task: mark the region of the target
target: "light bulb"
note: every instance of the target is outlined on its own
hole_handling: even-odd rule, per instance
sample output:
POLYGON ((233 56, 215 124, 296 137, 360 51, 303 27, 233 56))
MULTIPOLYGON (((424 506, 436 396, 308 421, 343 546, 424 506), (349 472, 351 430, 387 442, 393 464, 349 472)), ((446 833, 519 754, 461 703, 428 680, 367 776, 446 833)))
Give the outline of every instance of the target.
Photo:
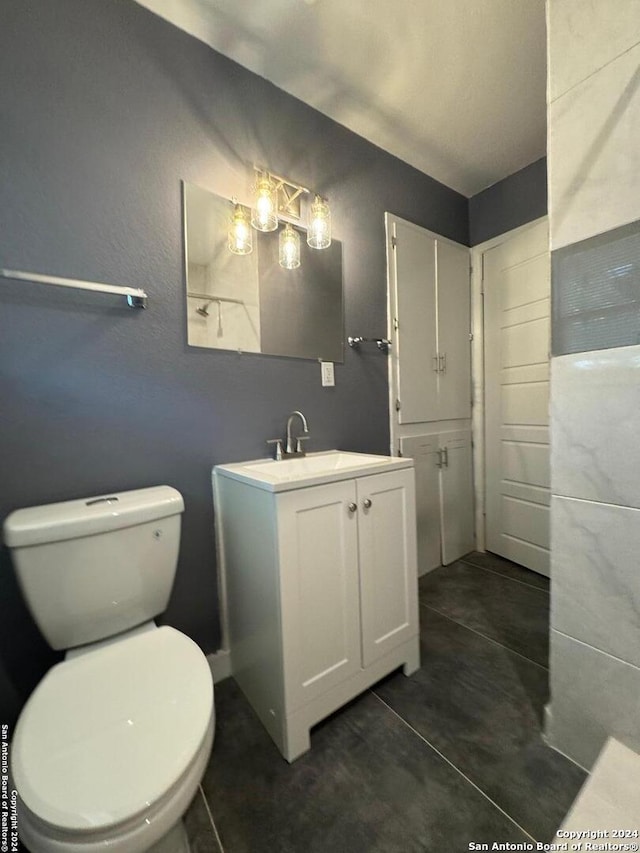
POLYGON ((288 223, 285 228, 281 231, 279 238, 279 262, 282 267, 286 269, 297 269, 300 265, 300 238, 298 233, 288 223))
POLYGON ((320 196, 316 195, 314 201, 310 206, 309 213, 309 222, 307 236, 307 242, 310 247, 316 249, 328 248, 331 244, 331 216, 328 202, 320 196))
POLYGON ((246 255, 252 253, 252 232, 249 223, 247 210, 241 204, 236 204, 234 210, 231 220, 228 236, 228 247, 231 252, 238 255, 246 255))
POLYGON ((274 231, 278 227, 278 222, 276 206, 276 186, 266 173, 257 180, 255 188, 256 196, 251 218, 251 225, 258 230, 264 232, 274 231))

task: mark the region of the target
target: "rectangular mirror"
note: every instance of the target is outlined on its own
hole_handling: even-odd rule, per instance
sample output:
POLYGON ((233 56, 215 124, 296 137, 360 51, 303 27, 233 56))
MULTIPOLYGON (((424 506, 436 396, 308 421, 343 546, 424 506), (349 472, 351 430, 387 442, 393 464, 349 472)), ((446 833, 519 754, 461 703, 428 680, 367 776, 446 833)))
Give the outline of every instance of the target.
POLYGON ((253 251, 246 255, 234 255, 226 246, 233 205, 230 201, 194 185, 183 182, 187 318, 188 345, 194 346, 338 362, 343 362, 343 319, 342 244, 334 239, 327 249, 318 250, 307 247, 305 230, 294 226, 300 234, 301 264, 296 270, 286 270, 279 265, 278 252, 279 229, 268 233, 253 231, 253 251))

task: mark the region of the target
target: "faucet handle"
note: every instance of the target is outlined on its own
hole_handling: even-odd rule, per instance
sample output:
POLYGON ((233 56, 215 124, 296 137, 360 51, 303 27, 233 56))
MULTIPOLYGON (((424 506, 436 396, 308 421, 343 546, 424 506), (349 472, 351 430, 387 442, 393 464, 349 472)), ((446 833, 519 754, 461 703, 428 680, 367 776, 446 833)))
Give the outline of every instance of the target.
POLYGON ((311 436, 298 436, 296 442, 296 453, 304 453, 305 451, 303 450, 302 443, 304 441, 308 441, 311 436))
POLYGON ((267 440, 266 444, 275 444, 276 446, 275 450, 274 459, 278 461, 283 459, 283 454, 283 446, 282 448, 283 441, 280 437, 275 439, 267 440))

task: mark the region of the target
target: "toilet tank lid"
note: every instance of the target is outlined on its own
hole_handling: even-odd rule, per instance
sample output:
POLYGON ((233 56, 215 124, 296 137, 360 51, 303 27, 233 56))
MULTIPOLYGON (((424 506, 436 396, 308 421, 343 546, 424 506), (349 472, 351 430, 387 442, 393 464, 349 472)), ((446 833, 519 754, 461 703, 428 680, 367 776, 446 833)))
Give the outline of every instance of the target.
POLYGON ((148 488, 116 493, 16 510, 7 517, 3 527, 4 541, 7 546, 14 548, 41 544, 103 533, 182 513, 184 508, 183 496, 174 488, 167 486, 156 486, 148 488))

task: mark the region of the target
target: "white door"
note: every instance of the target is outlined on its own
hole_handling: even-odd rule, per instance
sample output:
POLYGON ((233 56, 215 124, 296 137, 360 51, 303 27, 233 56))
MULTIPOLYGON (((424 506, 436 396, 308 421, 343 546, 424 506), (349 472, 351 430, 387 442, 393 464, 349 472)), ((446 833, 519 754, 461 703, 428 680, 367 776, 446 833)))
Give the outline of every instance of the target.
POLYGON ((439 359, 438 386, 438 421, 471 418, 471 364, 470 319, 469 254, 467 248, 438 240, 436 245, 437 293, 437 334, 439 359))
POLYGON ((442 433, 438 436, 441 450, 440 455, 440 480, 442 563, 448 565, 474 549, 474 519, 471 435, 469 430, 455 430, 442 433))
POLYGON ((437 420, 437 349, 436 324, 435 240, 415 225, 395 219, 390 221, 393 251, 391 252, 393 292, 391 301, 393 315, 396 321, 392 342, 391 356, 395 370, 393 380, 397 400, 402 401, 396 415, 399 424, 413 424, 437 420))
MULTIPOLYGON (((286 707, 294 709, 310 701, 360 670, 361 664, 358 559, 358 513, 354 508, 357 500, 355 482, 352 480, 282 493, 277 499, 280 552, 284 661, 286 707)), ((254 634, 261 636, 257 625, 254 634)))
POLYGON ((549 397, 550 303, 550 263, 548 245, 548 224, 546 218, 483 254, 483 278, 485 321, 486 447, 486 549, 549 576, 549 511, 550 493, 548 403, 549 397))
POLYGON ((414 478, 411 469, 360 478, 356 481, 357 489, 361 603, 362 645, 362 666, 367 667, 416 634, 418 629, 416 531, 414 478))
POLYGON ((401 456, 412 458, 414 462, 417 524, 417 548, 419 572, 423 574, 442 565, 441 554, 440 521, 439 456, 439 446, 438 435, 423 435, 412 437, 400 437, 399 442, 401 456))
POLYGON ((391 453, 411 457, 415 460, 419 568, 421 575, 441 565, 441 509, 438 460, 438 434, 441 428, 468 427, 471 411, 469 249, 388 213, 385 217, 387 236, 389 336, 392 340, 389 369, 391 453))

